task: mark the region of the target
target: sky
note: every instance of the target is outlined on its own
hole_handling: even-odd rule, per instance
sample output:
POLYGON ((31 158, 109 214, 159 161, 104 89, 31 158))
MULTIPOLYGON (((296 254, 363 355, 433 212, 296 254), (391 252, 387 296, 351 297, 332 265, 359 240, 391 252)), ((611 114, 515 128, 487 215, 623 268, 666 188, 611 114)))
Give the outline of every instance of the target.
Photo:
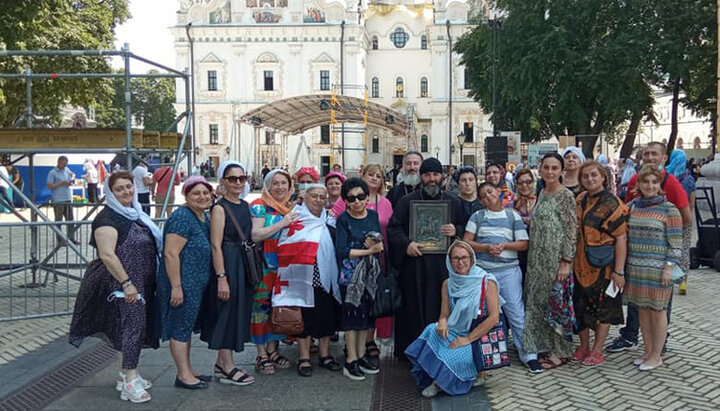
MULTIPOLYGON (((121 49, 124 43, 129 43, 130 51, 137 55, 175 69, 175 54, 172 37, 168 28, 176 24, 176 12, 180 6, 177 0, 129 0, 130 13, 132 17, 123 24, 116 28, 116 49, 121 49)), ((131 59, 131 73, 145 73, 152 67, 144 63, 131 59)), ((123 60, 119 58, 112 58, 112 64, 114 68, 123 68, 123 60)))

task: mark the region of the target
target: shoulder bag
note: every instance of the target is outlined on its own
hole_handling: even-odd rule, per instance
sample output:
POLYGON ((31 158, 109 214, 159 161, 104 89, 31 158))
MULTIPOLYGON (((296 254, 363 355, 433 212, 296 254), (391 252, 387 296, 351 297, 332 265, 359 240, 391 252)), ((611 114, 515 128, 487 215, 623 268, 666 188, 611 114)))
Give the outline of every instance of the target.
POLYGON ((388 269, 385 274, 378 277, 377 282, 377 287, 375 297, 373 304, 373 317, 378 318, 390 316, 394 315, 400 308, 402 304, 402 300, 395 269, 390 267, 388 262, 388 269))
MULTIPOLYGON (((500 368, 510 365, 507 343, 507 327, 506 327, 503 313, 501 312, 499 316, 499 321, 489 332, 471 343, 473 359, 476 368, 478 372, 500 368)), ((474 329, 488 317, 485 301, 486 279, 483 279, 481 298, 481 315, 472 321, 470 330, 474 329)))
MULTIPOLYGON (((586 240, 587 238, 584 231, 585 226, 582 221, 580 229, 585 241, 585 254, 589 264, 596 268, 604 268, 613 264, 615 256, 614 253, 614 245, 588 246, 586 240)), ((587 204, 587 194, 586 192, 581 202, 582 211, 584 211, 587 204)), ((599 200, 596 204, 586 215, 591 213, 599 204, 599 200)))
POLYGON ((289 306, 276 306, 272 308, 270 319, 270 329, 274 334, 283 335, 295 335, 302 334, 304 330, 304 321, 302 315, 301 307, 289 306))
POLYGON ((234 214, 222 201, 217 204, 221 205, 232 221, 240 237, 245 255, 245 273, 247 282, 253 286, 254 286, 260 283, 263 277, 266 263, 262 249, 254 242, 246 238, 245 234, 236 218, 234 214))

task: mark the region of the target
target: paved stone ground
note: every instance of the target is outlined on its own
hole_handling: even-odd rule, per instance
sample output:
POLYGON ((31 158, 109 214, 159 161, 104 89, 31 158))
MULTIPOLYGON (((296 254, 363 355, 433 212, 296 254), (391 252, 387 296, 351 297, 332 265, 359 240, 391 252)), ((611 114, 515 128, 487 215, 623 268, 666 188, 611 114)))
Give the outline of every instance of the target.
MULTIPOLYGON (((720 292, 720 274, 711 269, 701 269, 691 272, 689 296, 675 296, 668 353, 665 357, 665 367, 649 373, 640 373, 630 364, 638 353, 609 354, 604 365, 591 369, 574 364, 533 376, 514 358, 512 367, 491 372, 485 388, 475 389, 467 396, 452 398, 440 395, 430 403, 436 410, 499 409, 626 409, 709 410, 720 409, 720 309, 714 297, 720 292)), ((146 352, 140 362, 148 367, 148 376, 154 379, 157 387, 153 389, 154 401, 143 408, 191 408, 201 404, 206 408, 224 408, 241 403, 244 409, 368 409, 372 405, 374 377, 358 385, 319 368, 312 380, 299 379, 292 369, 274 377, 260 377, 254 386, 241 388, 216 386, 200 396, 189 396, 171 387, 174 372, 169 353, 165 350, 146 352), (278 398, 273 402, 261 402, 256 399, 266 397, 278 398)), ((69 315, 18 321, 0 322, 0 376, 26 375, 29 383, 33 376, 49 371, 56 365, 39 361, 35 370, 31 369, 29 355, 43 352, 42 359, 60 355, 69 359, 76 351, 63 348, 70 319, 69 315)), ((57 284, 51 280, 45 289, 27 290, 16 287, 27 280, 27 272, 0 278, 0 319, 20 313, 32 315, 71 311, 77 283, 60 277, 57 284)), ((95 409, 99 398, 110 408, 125 407, 110 386, 117 367, 113 364, 48 408, 53 409, 95 409)), ((21 261, 27 250, 18 245, 13 251, 0 247, 0 264, 21 261)), ((212 365, 213 355, 200 344, 193 354, 204 372, 212 365)), ((249 346, 247 352, 238 358, 239 364, 250 369, 254 350, 249 346)), ((420 398, 417 390, 408 379, 398 387, 412 394, 406 398, 420 398)), ((65 250, 54 261, 75 261, 65 250)), ((284 351, 290 356, 296 356, 295 348, 285 347, 284 351)), ((12 390, 0 388, 0 398, 12 390)), ((429 409, 427 402, 418 402, 426 405, 414 409, 429 409)), ((617 327, 613 327, 611 338, 616 335, 617 327)))

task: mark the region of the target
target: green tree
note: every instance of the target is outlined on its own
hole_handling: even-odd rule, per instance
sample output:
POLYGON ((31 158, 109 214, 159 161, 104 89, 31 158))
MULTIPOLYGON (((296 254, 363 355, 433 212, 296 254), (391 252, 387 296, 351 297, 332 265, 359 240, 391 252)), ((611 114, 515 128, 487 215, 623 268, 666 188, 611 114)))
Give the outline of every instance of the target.
MULTIPOLYGON (((98 49, 114 49, 114 28, 129 17, 127 0, 3 0, 0 9, 0 48, 9 50, 98 49)), ((81 106, 87 106, 104 99, 111 90, 110 83, 97 79, 57 79, 53 80, 38 80, 33 82, 33 107, 35 113, 57 120, 60 107, 66 104, 81 106)), ((110 68, 106 59, 97 57, 16 57, 12 58, 0 58, 0 72, 21 73, 28 67, 34 72, 108 72, 110 68)), ((0 80, 0 126, 9 126, 24 113, 26 101, 24 81, 15 79, 0 80)))
MULTIPOLYGON (((176 116, 175 110, 173 105, 175 101, 175 81, 171 78, 133 78, 131 82, 131 114, 136 121, 142 123, 145 129, 156 131, 165 131, 173 122, 176 116)), ((99 127, 120 128, 125 128, 125 108, 124 103, 125 83, 123 78, 115 78, 109 81, 112 86, 112 90, 105 100, 95 106, 96 118, 99 127)), ((150 70, 149 73, 159 73, 155 70, 150 70)))
MULTIPOLYGON (((508 12, 497 35, 496 50, 497 80, 497 113, 491 114, 501 130, 520 130, 528 140, 543 139, 567 133, 571 135, 597 135, 601 133, 616 134, 634 112, 648 110, 653 102, 648 76, 652 71, 651 61, 644 39, 650 29, 643 20, 649 11, 648 0, 629 2, 614 0, 598 2, 534 2, 522 0, 498 0, 497 7, 508 12)), ((462 55, 462 62, 469 68, 471 96, 478 101, 486 113, 492 112, 492 32, 489 26, 481 24, 460 39, 454 49, 462 55)))

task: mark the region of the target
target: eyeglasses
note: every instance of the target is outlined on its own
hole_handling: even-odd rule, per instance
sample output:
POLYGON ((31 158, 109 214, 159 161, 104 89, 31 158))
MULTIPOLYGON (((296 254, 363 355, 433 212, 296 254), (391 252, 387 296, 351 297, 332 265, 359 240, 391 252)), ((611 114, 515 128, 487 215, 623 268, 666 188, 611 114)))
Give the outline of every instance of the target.
POLYGON ((356 196, 348 195, 346 199, 346 202, 350 204, 350 203, 354 203, 356 200, 360 201, 364 201, 367 197, 367 195, 365 194, 359 194, 356 196))
POLYGON ((309 194, 308 197, 315 200, 321 201, 325 201, 327 198, 327 196, 322 194, 309 194))
POLYGON ((467 262, 472 258, 469 256, 465 256, 461 257, 452 257, 450 258, 452 262, 457 263, 463 262, 463 263, 467 262))
POLYGON ((532 185, 533 181, 534 180, 523 180, 521 181, 517 181, 516 185, 517 184, 519 186, 527 186, 532 185))
POLYGON ((247 176, 228 176, 230 177, 225 177, 224 179, 233 184, 242 183, 244 184, 247 180, 247 176))

